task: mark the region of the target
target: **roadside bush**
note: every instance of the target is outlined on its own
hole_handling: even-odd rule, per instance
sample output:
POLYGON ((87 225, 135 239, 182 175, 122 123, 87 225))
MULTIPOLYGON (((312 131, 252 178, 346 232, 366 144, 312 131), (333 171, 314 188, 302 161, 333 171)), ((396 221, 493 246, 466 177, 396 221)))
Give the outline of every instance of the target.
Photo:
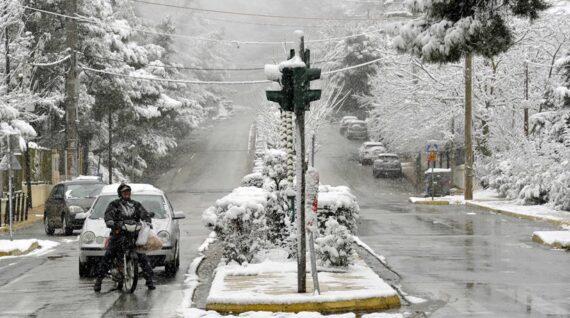
POLYGON ((223 256, 228 263, 234 261, 240 264, 251 262, 256 254, 267 245, 268 231, 265 214, 269 195, 268 191, 254 187, 241 187, 234 190, 232 193, 217 201, 215 206, 211 207, 204 211, 203 216, 204 223, 213 225, 213 229, 216 233, 223 247, 223 256))
POLYGON ((243 177, 241 182, 241 186, 244 187, 253 187, 262 188, 264 184, 264 176, 260 173, 256 173, 254 172, 243 177))
POLYGON ((355 196, 351 193, 349 188, 344 186, 333 187, 327 185, 319 186, 319 193, 318 202, 319 206, 318 219, 318 224, 319 232, 322 233, 325 231, 328 220, 332 218, 351 232, 353 235, 356 234, 360 208, 359 207, 355 196))
POLYGON ((326 222, 324 232, 322 236, 316 239, 316 252, 320 265, 326 267, 338 267, 345 268, 353 263, 355 256, 355 252, 353 249, 354 240, 352 235, 348 229, 332 218, 331 218, 326 222))

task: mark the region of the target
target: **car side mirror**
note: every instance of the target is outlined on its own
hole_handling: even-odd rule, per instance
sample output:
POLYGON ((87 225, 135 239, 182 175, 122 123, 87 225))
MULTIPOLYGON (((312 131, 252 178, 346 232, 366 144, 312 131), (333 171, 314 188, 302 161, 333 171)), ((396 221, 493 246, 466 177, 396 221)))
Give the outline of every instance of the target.
POLYGON ((178 212, 174 212, 174 214, 173 219, 176 220, 185 219, 186 217, 185 213, 180 211, 176 211, 178 212))

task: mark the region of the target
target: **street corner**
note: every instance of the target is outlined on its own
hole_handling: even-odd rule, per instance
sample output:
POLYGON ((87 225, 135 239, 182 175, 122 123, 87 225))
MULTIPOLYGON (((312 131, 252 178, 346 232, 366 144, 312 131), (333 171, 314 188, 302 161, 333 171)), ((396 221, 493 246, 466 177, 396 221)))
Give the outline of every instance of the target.
POLYGON ((354 312, 375 312, 401 307, 400 299, 396 291, 368 267, 364 261, 359 259, 345 270, 339 271, 319 271, 320 294, 316 294, 311 278, 307 279, 307 293, 301 294, 297 293, 296 284, 296 262, 278 263, 271 261, 244 266, 234 265, 219 265, 207 301, 206 309, 224 313, 243 313, 253 311, 280 312, 310 312, 331 313, 354 312))
POLYGON ((570 250, 570 231, 535 231, 532 236, 532 240, 537 243, 541 244, 557 249, 563 249, 570 250))

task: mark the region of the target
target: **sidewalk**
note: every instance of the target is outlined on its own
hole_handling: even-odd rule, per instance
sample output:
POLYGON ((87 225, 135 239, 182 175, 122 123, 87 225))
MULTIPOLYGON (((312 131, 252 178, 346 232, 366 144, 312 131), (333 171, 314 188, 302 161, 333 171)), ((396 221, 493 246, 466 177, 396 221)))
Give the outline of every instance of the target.
POLYGON ((434 198, 434 201, 430 198, 410 197, 409 201, 414 204, 437 205, 445 205, 462 204, 483 209, 494 212, 510 216, 531 220, 546 221, 559 226, 570 226, 570 212, 558 211, 550 208, 545 205, 522 205, 518 204, 514 201, 500 198, 494 190, 480 190, 474 192, 474 200, 464 200, 463 195, 439 197, 434 198))
POLYGON ((313 295, 313 286, 310 273, 307 274, 307 293, 303 294, 297 293, 296 262, 281 262, 267 261, 260 264, 251 264, 247 266, 231 265, 220 265, 217 269, 207 302, 206 310, 212 310, 223 313, 241 313, 253 311, 278 312, 318 312, 325 313, 377 311, 400 307, 400 300, 396 291, 372 271, 363 261, 359 260, 345 272, 319 272, 319 281, 321 289, 321 295, 313 295))
MULTIPOLYGON (((33 208, 28 211, 28 219, 24 221, 18 222, 14 222, 13 227, 13 231, 24 229, 32 226, 38 222, 43 221, 44 206, 38 206, 40 207, 33 208)), ((2 225, 0 228, 0 234, 7 233, 9 232, 9 228, 8 224, 4 224, 4 219, 2 219, 2 225)))

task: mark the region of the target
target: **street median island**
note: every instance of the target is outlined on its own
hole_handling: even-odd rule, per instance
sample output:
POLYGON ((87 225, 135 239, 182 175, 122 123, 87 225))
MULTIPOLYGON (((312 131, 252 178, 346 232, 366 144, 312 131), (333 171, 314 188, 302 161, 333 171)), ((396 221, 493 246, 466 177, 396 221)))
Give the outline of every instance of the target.
POLYGON ((371 270, 362 260, 359 259, 345 271, 319 271, 320 295, 314 295, 311 275, 307 275, 307 293, 303 294, 297 293, 297 283, 296 262, 280 262, 268 261, 258 264, 251 264, 246 266, 234 265, 220 265, 217 269, 207 301, 206 309, 224 313, 240 313, 254 311, 285 312, 300 312, 305 311, 327 313, 352 312, 368 312, 385 310, 400 307, 400 300, 396 291, 371 270))

